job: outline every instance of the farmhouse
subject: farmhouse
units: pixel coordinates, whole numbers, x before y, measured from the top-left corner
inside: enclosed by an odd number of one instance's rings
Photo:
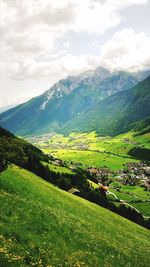
[[[68,192],[75,195],[79,195],[80,191],[79,190],[75,188],[72,188],[68,190]]]

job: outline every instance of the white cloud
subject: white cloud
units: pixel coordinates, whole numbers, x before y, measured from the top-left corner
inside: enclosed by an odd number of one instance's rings
[[[94,50],[98,51],[98,41],[108,29],[114,28],[122,22],[121,10],[130,6],[146,4],[149,0],[0,0],[0,77],[2,86],[1,89],[4,99],[8,96],[13,97],[13,90],[18,97],[22,99],[22,94],[29,97],[30,93],[25,92],[26,88],[32,91],[32,97],[36,91],[40,92],[39,88],[45,85],[44,89],[64,76],[77,74],[85,70],[94,68],[100,63],[112,69],[122,68],[122,65],[125,69],[149,67],[149,49],[150,45],[148,36],[143,33],[136,33],[130,29],[120,31],[115,34],[111,40],[105,43],[101,49],[103,55],[96,54]],[[82,34],[86,36],[85,40],[89,40],[88,48],[83,53],[83,47],[82,38],[77,40]],[[79,45],[74,51],[71,35],[73,35],[73,40]],[[90,53],[88,50],[91,44]],[[80,42],[82,48],[80,52]]]
[[[49,78],[51,84],[61,79],[69,75],[76,75],[86,70],[92,69],[98,65],[98,62],[97,57],[94,57],[90,55],[82,55],[78,56],[71,54],[65,53],[61,55],[60,59],[58,56],[51,61],[40,61],[37,65],[37,62],[33,60],[26,60],[23,64],[18,62],[14,63],[13,68],[8,68],[8,73],[7,73],[10,78],[14,78],[20,80],[24,79],[28,76],[28,79],[36,79],[36,80],[40,79],[45,79]]]
[[[56,63],[62,65],[68,74],[72,72],[71,61],[80,71],[85,64],[83,62],[87,56],[85,55],[80,55],[77,59],[77,55],[69,55],[71,54],[63,51],[69,49],[71,46],[65,37],[69,35],[70,31],[75,33],[80,32],[84,32],[88,34],[102,34],[108,29],[113,27],[119,24],[121,20],[119,10],[134,4],[143,4],[147,2],[147,0],[128,0],[124,1],[120,0],[106,0],[102,1],[94,0],[23,0],[0,0],[0,33],[1,37],[0,44],[0,76],[12,79],[27,79],[33,77],[34,78],[40,69],[40,77],[46,77],[51,72],[46,69],[50,66],[56,66]],[[56,55],[56,60],[52,59],[54,54]],[[70,58],[72,60],[68,63]]]
[[[150,68],[150,36],[147,36],[144,32],[136,33],[131,29],[123,29],[123,30],[116,32],[112,38],[112,39],[106,42],[101,49],[102,53],[101,54],[101,64],[105,65],[105,67],[112,69],[132,70],[132,71],[141,69],[146,68],[146,69]]]
[[[126,1],[120,0],[108,0],[107,2],[112,5],[119,7],[119,8],[126,7],[133,5],[138,5],[145,4],[149,1],[147,0],[124,0]]]

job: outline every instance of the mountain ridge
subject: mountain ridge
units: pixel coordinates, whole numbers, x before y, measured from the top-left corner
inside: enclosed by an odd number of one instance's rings
[[[150,114],[150,108],[149,110],[150,102],[150,75],[143,81],[142,81],[133,88],[125,91],[119,92],[100,102],[92,109],[88,112],[83,114],[79,118],[75,118],[74,120],[67,123],[64,128],[64,133],[67,132],[75,131],[92,131],[96,130],[100,134],[116,135],[128,130],[132,129],[132,124],[144,119],[149,118]],[[69,129],[69,131],[68,131],[65,129]]]
[[[127,90],[139,82],[148,72],[130,73],[121,71],[112,73],[104,68],[99,67],[94,71],[90,72],[86,72],[78,76],[72,76],[65,79],[61,80],[44,93],[10,110],[0,114],[0,122],[1,126],[6,128],[19,135],[27,135],[43,133],[51,131],[61,132],[64,125],[68,122],[79,116],[83,113],[87,112],[99,102],[116,93]]]

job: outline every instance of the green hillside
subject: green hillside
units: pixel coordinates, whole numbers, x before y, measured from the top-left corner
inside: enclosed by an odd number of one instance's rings
[[[58,166],[51,163],[49,163],[43,162],[44,167],[45,166],[48,166],[49,169],[57,174],[59,173],[62,174],[67,174],[71,175],[76,174],[74,172],[66,167]]]
[[[129,266],[148,267],[150,263],[148,254],[149,246],[149,231],[107,210],[78,197],[74,196],[55,187],[29,172],[18,167],[10,167],[0,174],[0,214],[1,218],[0,231],[0,261],[2,267],[11,266],[56,266],[77,266],[97,267],[102,266],[106,267],[110,266]]]
[[[86,177],[85,177],[70,170],[64,166],[57,166],[52,164],[54,159],[50,156],[45,155],[42,151],[28,142],[20,138],[18,138],[6,130],[0,127],[0,152],[1,150],[0,157],[0,172],[6,169],[11,163],[28,170],[31,171],[45,180],[50,182],[58,186],[62,189],[67,190],[73,186],[77,186],[79,190],[83,190],[89,191],[90,189],[87,182]]]

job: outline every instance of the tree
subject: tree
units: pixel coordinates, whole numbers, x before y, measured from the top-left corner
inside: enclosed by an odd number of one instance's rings
[[[1,155],[0,156],[0,172],[4,171],[6,169],[8,165],[8,163],[6,159]]]
[[[69,178],[65,178],[63,177],[59,179],[57,183],[60,188],[64,190],[69,190],[72,186],[71,187],[71,182]]]

